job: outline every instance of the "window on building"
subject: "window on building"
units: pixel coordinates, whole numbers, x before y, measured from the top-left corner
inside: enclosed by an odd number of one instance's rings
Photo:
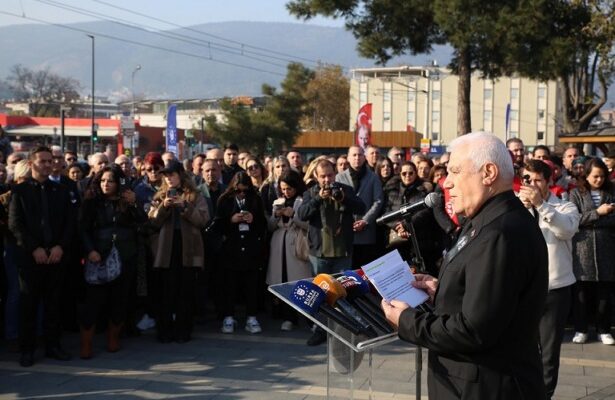
[[[483,94],[484,100],[488,100],[492,99],[492,95],[493,91],[492,88],[485,88]]]
[[[544,140],[544,131],[538,131],[537,134],[537,140],[542,141],[540,140]]]
[[[384,102],[390,102],[391,100],[391,91],[386,89],[385,89],[383,93],[383,98]]]
[[[511,88],[510,93],[511,100],[512,99],[517,99],[519,96],[519,89],[517,88]]]
[[[432,90],[432,101],[436,101],[440,100],[441,94],[442,93],[438,90],[434,90],[433,92]]]
[[[413,89],[409,88],[408,91],[408,101],[411,102],[415,101],[416,95],[416,91]]]
[[[383,115],[383,120],[386,121],[390,121],[391,119],[391,113],[389,112],[384,112]]]
[[[440,119],[440,111],[435,110],[433,111],[432,112],[432,121],[434,122],[438,122]]]
[[[510,112],[509,117],[511,121],[517,121],[518,119],[518,110],[510,110]]]
[[[546,88],[544,87],[539,87],[538,90],[538,98],[545,98],[546,96]]]
[[[431,140],[439,140],[439,132],[435,131],[431,133]]]
[[[545,118],[545,110],[538,110],[538,119],[542,119],[541,120]]]
[[[408,111],[407,115],[407,119],[408,123],[414,124],[415,120],[415,112],[413,111]]]
[[[490,110],[484,110],[483,113],[483,120],[486,121],[491,121],[492,117],[492,111]]]

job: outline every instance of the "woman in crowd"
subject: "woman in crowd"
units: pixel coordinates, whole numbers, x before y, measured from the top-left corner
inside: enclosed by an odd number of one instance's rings
[[[153,224],[160,229],[159,234],[154,237],[154,277],[157,306],[157,338],[162,343],[168,343],[174,340],[178,343],[184,343],[190,340],[193,327],[193,312],[196,299],[196,285],[199,273],[204,267],[204,246],[201,233],[209,219],[207,204],[180,162],[172,159],[160,172],[163,176],[163,182],[155,197],[148,215]]]
[[[267,179],[260,190],[260,195],[266,212],[268,216],[271,215],[273,201],[282,196],[279,192],[278,178],[284,173],[290,169],[290,165],[286,157],[278,156],[273,161],[273,165],[272,174]]]
[[[234,318],[235,310],[235,300],[237,293],[243,293],[245,298],[247,318],[245,329],[251,333],[258,333],[262,331],[256,316],[258,308],[260,286],[259,281],[259,271],[264,268],[265,261],[263,256],[266,240],[267,222],[262,201],[246,172],[240,171],[232,179],[227,189],[219,198],[215,224],[220,227],[220,231],[225,238],[223,245],[223,252],[226,256],[222,281],[225,285],[223,292],[223,312],[225,316],[221,331],[225,333],[233,333],[236,323]]]
[[[312,275],[310,262],[306,259],[299,258],[296,252],[297,241],[307,237],[308,223],[299,220],[295,213],[301,204],[303,192],[305,191],[305,185],[297,172],[289,171],[278,179],[279,189],[284,196],[274,201],[272,209],[272,215],[269,220],[269,226],[273,233],[271,240],[270,251],[266,282],[270,285],[307,278]],[[298,320],[298,314],[285,304],[280,304],[280,313],[284,321],[281,326],[281,330],[286,331],[291,330]]]
[[[581,215],[578,233],[573,238],[573,268],[577,281],[574,291],[573,302],[573,311],[575,328],[574,343],[585,343],[588,338],[588,314],[590,314],[590,296],[594,294],[596,306],[595,312],[597,333],[600,339],[604,344],[613,345],[615,341],[610,333],[611,323],[611,297],[613,290],[615,278],[615,207],[615,198],[613,190],[613,184],[608,178],[608,170],[605,164],[598,158],[588,160],[584,167],[586,177],[577,179],[577,188],[570,193],[570,199],[577,207]]]
[[[383,186],[393,177],[393,162],[387,157],[381,157],[376,161],[375,171],[381,182]]]
[[[120,349],[119,340],[120,331],[127,317],[127,305],[134,280],[137,251],[137,227],[146,220],[145,213],[137,206],[135,193],[130,190],[122,187],[121,183],[125,178],[119,167],[114,165],[105,167],[95,175],[89,188],[86,192],[79,216],[79,230],[86,260],[92,263],[104,262],[114,246],[118,249],[121,261],[121,272],[118,278],[110,282],[102,284],[86,284],[85,300],[80,310],[81,349],[80,357],[84,359],[92,358],[92,341],[99,312],[104,306],[109,306],[109,319],[107,333],[107,350],[114,353]]]
[[[83,179],[84,175],[82,167],[77,163],[75,163],[68,168],[67,173],[68,178],[69,178],[75,182],[78,182]]]
[[[429,174],[428,181],[431,182],[434,188],[438,185],[441,179],[446,177],[447,175],[447,167],[444,165],[438,164],[440,165],[436,165],[432,168],[431,169]]]
[[[6,277],[6,295],[4,299],[5,314],[4,312],[5,322],[4,326],[5,334],[4,338],[12,344],[17,345],[19,322],[19,298],[20,294],[19,277],[16,261],[17,244],[14,235],[6,228],[8,225],[8,212],[11,193],[11,189],[0,196],[0,224],[4,238],[4,269]],[[13,172],[13,182],[11,186],[25,182],[30,175],[30,168],[27,160],[20,160],[15,164]]]
[[[245,160],[246,171],[250,177],[253,185],[259,192],[267,176],[267,172],[265,168],[257,158],[250,156]]]
[[[402,163],[399,176],[392,177],[384,187],[385,208],[385,214],[397,210],[406,203],[413,203],[423,200],[430,190],[417,175],[417,167],[411,162],[406,161]],[[443,237],[443,233],[437,224],[431,209],[425,209],[414,214],[411,219],[415,229],[420,250],[428,273],[437,277],[437,268],[436,264],[441,254]],[[388,236],[388,249],[395,248],[399,250],[403,258],[410,263],[415,253],[408,235],[410,235],[408,221],[400,221],[391,224]]]

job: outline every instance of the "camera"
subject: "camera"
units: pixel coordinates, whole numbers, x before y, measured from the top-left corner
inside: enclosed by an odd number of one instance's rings
[[[323,188],[326,190],[329,190],[331,193],[331,197],[336,201],[342,201],[344,197],[344,193],[342,187],[336,182],[335,182]]]

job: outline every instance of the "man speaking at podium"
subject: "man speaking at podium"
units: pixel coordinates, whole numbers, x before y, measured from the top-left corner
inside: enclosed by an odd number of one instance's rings
[[[413,285],[427,290],[434,305],[434,312],[419,311],[398,300],[382,304],[387,317],[398,329],[401,339],[429,349],[428,391],[430,399],[546,399],[538,341],[538,326],[544,309],[548,286],[548,260],[546,244],[536,221],[512,191],[513,165],[505,145],[491,133],[478,132],[457,138],[450,144],[451,154],[445,188],[449,189],[455,213],[467,219],[456,242],[446,254],[437,279],[427,275],[419,275]]]

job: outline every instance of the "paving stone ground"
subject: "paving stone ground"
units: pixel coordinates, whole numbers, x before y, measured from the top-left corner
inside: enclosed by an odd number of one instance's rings
[[[196,325],[193,341],[183,344],[160,344],[156,342],[154,332],[148,331],[138,338],[127,338],[122,341],[122,351],[112,354],[105,351],[103,333],[95,337],[95,355],[90,361],[77,358],[79,337],[74,333],[64,335],[64,347],[75,356],[70,362],[61,362],[43,358],[42,350],[38,350],[35,366],[24,369],[17,364],[18,354],[9,352],[4,345],[0,352],[0,399],[175,399],[216,399],[313,400],[326,398],[327,359],[325,346],[309,347],[304,344],[311,333],[305,324],[291,332],[280,332],[279,327],[280,321],[270,319],[263,315],[259,318],[263,327],[263,334],[252,335],[239,328],[232,336],[219,333],[218,321],[208,320]],[[581,345],[570,344],[571,332],[568,332],[561,356],[560,380],[554,400],[585,399],[598,400],[615,399],[615,346],[606,346],[594,341]],[[417,375],[415,369],[415,349],[408,344],[397,341],[374,350],[372,358],[372,385],[370,393],[368,359],[365,355],[352,380],[355,399],[375,399],[396,400],[414,400]],[[330,392],[330,399],[349,399],[347,376],[337,375],[331,382],[336,388]],[[422,377],[422,399],[427,399],[425,350]]]

